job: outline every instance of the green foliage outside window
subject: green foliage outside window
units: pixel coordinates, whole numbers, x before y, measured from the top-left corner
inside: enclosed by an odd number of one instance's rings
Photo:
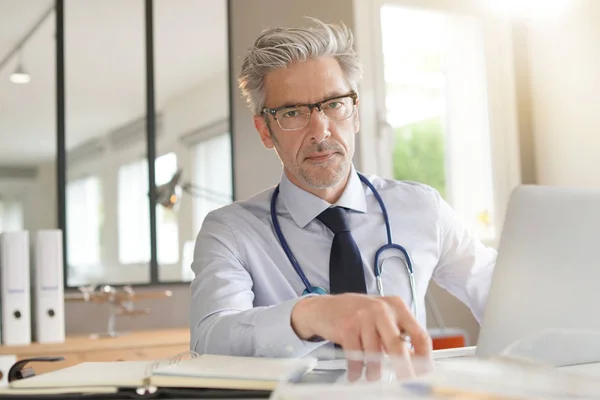
[[[408,180],[423,183],[431,186],[439,191],[442,197],[446,195],[445,156],[445,148],[444,133],[441,117],[434,117],[400,127],[395,129],[395,141],[393,153],[394,173],[394,178],[398,180]]]

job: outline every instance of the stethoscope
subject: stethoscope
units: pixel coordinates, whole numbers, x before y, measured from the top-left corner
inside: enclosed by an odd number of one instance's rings
[[[370,188],[380,207],[385,223],[387,238],[387,243],[382,246],[375,252],[374,269],[379,296],[384,296],[383,284],[381,276],[384,260],[380,266],[379,261],[381,255],[385,250],[392,249],[399,250],[404,256],[404,258],[398,256],[405,266],[408,274],[413,304],[413,314],[417,317],[417,302],[416,287],[412,261],[408,252],[403,246],[393,243],[390,222],[384,202],[375,187],[362,174],[357,173],[361,181]],[[270,208],[271,218],[276,235],[287,257],[306,288],[303,292],[303,295],[315,293],[316,294],[327,294],[326,290],[321,287],[316,286],[312,286],[293,254],[281,230],[276,213],[276,202],[279,192],[279,184],[275,189],[271,199]]]

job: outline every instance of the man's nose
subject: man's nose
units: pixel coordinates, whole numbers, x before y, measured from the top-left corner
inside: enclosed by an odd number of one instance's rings
[[[315,106],[311,112],[311,117],[309,123],[309,127],[312,138],[317,142],[320,142],[331,135],[329,128],[329,119],[321,112]]]

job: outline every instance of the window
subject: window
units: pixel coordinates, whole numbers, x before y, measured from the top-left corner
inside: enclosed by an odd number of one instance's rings
[[[156,212],[157,224],[157,255],[159,264],[176,264],[179,260],[179,245],[178,218],[176,211],[171,209],[167,209],[157,204]],[[169,182],[177,170],[177,158],[175,153],[168,153],[156,159],[156,186]]]
[[[150,262],[150,232],[148,193],[148,168],[146,160],[140,160],[120,167],[118,174],[118,244],[119,264],[137,264]],[[174,211],[165,209],[159,204],[156,209],[157,223],[157,254],[159,264],[176,264],[179,259],[179,243],[177,218]],[[177,169],[177,156],[173,153],[169,153],[157,158],[155,162],[155,171],[156,185],[160,185],[169,181]]]
[[[193,183],[195,187],[194,214],[194,226],[195,232],[198,232],[206,215],[211,211],[230,203],[232,200],[232,167],[230,133],[224,133],[206,140],[201,141],[196,144],[194,149],[195,163]]]
[[[67,183],[66,193],[67,199],[67,247],[69,265],[76,268],[87,268],[100,265],[101,249],[102,207],[101,186],[98,177],[92,176],[71,181]]]
[[[7,231],[18,231],[23,230],[24,226],[23,215],[23,206],[21,202],[14,200],[0,199],[0,232]]]
[[[472,17],[406,8],[394,5],[384,5],[380,11],[382,40],[386,119],[393,132],[393,178],[420,182],[433,186],[445,198],[482,240],[495,240],[494,213],[494,200],[485,72],[482,26]]]

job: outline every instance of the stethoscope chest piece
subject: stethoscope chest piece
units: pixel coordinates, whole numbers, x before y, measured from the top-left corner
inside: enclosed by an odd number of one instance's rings
[[[312,294],[325,295],[327,294],[326,290],[321,287],[316,286],[312,286],[310,291],[307,289],[304,290],[302,294],[303,296],[308,294]]]

